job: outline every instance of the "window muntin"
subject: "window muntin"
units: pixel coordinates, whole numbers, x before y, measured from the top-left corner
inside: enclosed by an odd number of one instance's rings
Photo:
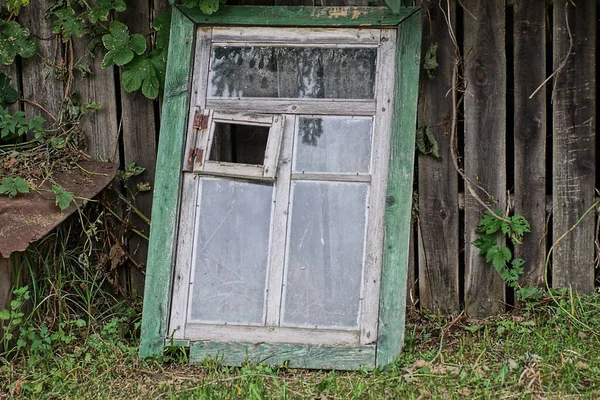
[[[210,72],[208,79],[208,96],[214,98],[274,98],[325,99],[374,99],[377,47],[317,47],[228,45],[216,44],[212,47]]]
[[[207,116],[209,122],[202,126],[196,140],[196,152],[200,155],[194,164],[194,172],[204,174],[239,177],[273,179],[275,174],[282,133],[282,115],[236,113],[207,110],[202,110]]]

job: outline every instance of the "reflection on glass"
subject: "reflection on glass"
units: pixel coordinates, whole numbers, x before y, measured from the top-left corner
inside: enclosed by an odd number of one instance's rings
[[[286,254],[287,261],[286,265],[282,326],[353,329],[358,327],[358,318],[362,277],[366,220],[366,204],[369,184],[297,181],[293,183],[290,233]]]
[[[216,123],[211,148],[209,155],[209,161],[217,161],[234,163],[263,165],[270,128],[270,127],[239,124],[221,123]]]
[[[204,178],[201,183],[194,266],[190,304],[190,320],[209,323],[248,324],[258,325],[263,323],[265,293],[273,186],[242,182],[238,182]]]
[[[295,142],[294,172],[321,173],[368,173],[370,166],[372,121],[372,117],[326,117],[318,118],[300,117]]]
[[[377,48],[329,48],[245,46],[213,46],[209,79],[209,97],[240,98],[244,97],[273,98],[328,98],[351,99],[374,99]]]

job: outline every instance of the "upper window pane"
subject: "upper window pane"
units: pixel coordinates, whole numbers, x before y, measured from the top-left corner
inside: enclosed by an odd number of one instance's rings
[[[233,98],[317,98],[335,99],[374,99],[377,47],[285,47],[263,46],[233,46],[215,45],[212,49],[208,97]]]
[[[323,173],[368,173],[370,167],[372,118],[344,117],[323,117],[319,118],[305,117],[300,117],[297,129],[295,143],[294,172]]]

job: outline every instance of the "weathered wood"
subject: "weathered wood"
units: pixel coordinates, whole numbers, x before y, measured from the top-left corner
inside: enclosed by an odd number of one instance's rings
[[[186,338],[192,340],[200,338],[204,341],[239,342],[244,342],[251,341],[254,343],[260,343],[264,342],[273,343],[301,343],[317,345],[354,346],[359,345],[359,331],[331,330],[282,327],[258,326],[215,325],[203,324],[188,322],[185,328],[186,334]]]
[[[389,364],[396,357],[403,345],[404,336],[407,266],[409,249],[410,223],[414,161],[415,125],[417,109],[421,34],[421,15],[414,15],[398,27],[396,74],[393,107],[394,112],[386,201],[384,252],[382,269],[377,354],[376,362],[378,366]]]
[[[394,119],[394,109],[389,106],[391,100],[396,93],[393,83],[397,72],[396,51],[398,38],[396,29],[381,30],[381,43],[377,63],[376,90],[377,112],[373,119],[373,135],[370,173],[372,178],[371,182],[367,218],[368,223],[365,247],[365,255],[363,279],[363,289],[360,318],[361,344],[365,345],[376,343],[378,336],[379,314],[379,307],[381,291],[384,237],[386,194]]]
[[[459,250],[461,246],[459,242],[458,175],[452,165],[452,160],[449,130],[449,117],[452,112],[452,98],[446,94],[452,85],[452,74],[455,62],[454,48],[443,13],[440,9],[437,1],[430,1],[427,5],[427,10],[423,12],[424,36],[422,55],[433,46],[437,46],[437,57],[438,67],[431,72],[431,79],[426,71],[422,69],[420,82],[421,90],[419,113],[419,125],[433,135],[439,146],[440,160],[430,155],[418,154],[419,184],[419,235],[418,248],[419,296],[421,308],[444,313],[457,313],[460,307],[459,290]],[[452,0],[449,10],[444,7],[455,28],[455,5]]]
[[[304,29],[292,28],[272,28],[264,27],[259,30],[240,27],[218,27],[213,29],[213,41],[220,43],[225,43],[233,41],[238,42],[242,39],[247,42],[267,44],[280,44],[292,41],[295,43],[304,43],[310,46],[322,44],[369,44],[378,45],[380,41],[380,34],[378,29],[362,29],[358,31],[355,29],[331,28],[325,28],[315,29],[308,32]]]
[[[331,7],[304,7],[300,6],[278,7],[265,7],[221,6],[218,11],[210,15],[203,14],[198,7],[190,9],[180,6],[181,11],[195,22],[199,24],[222,25],[232,26],[236,25],[257,26],[300,26],[325,27],[395,27],[419,9],[415,7],[401,9],[399,13],[395,14],[386,7],[353,7],[349,6]]]
[[[81,122],[81,127],[87,138],[87,152],[96,160],[119,162],[118,145],[118,123],[114,73],[114,68],[101,69],[101,56],[92,57],[87,48],[90,39],[85,37],[80,39],[73,39],[73,57],[81,63],[85,63],[90,67],[90,72],[84,76],[76,72],[73,79],[72,87],[81,104],[93,102],[100,104],[102,108],[94,112],[90,112],[83,116]]]
[[[12,263],[10,258],[5,258],[0,256],[0,309],[8,309],[10,301],[12,287],[13,283],[12,274]]]
[[[355,116],[374,115],[376,105],[374,100],[360,100],[316,99],[286,99],[276,100],[253,98],[255,99],[219,99],[209,98],[206,105],[208,109],[223,110],[257,113],[280,113],[303,114],[328,115],[337,114],[349,114]]]
[[[487,201],[492,208],[505,210],[506,170],[505,154],[506,150],[505,136],[506,132],[506,66],[505,43],[505,8],[503,0],[486,1],[468,0],[463,5],[470,11],[464,13],[464,30],[465,76],[467,83],[464,105],[465,112],[464,155],[464,167],[466,176],[494,197],[491,201],[482,190],[476,189],[478,195],[483,201]],[[493,267],[479,254],[479,250],[472,243],[477,237],[475,230],[484,210],[471,194],[467,194],[465,202],[465,309],[469,316],[488,316],[504,311],[505,291],[505,284]]]
[[[147,98],[139,91],[127,93],[121,85],[121,111],[124,160],[126,164],[133,162],[147,169],[140,175],[129,179],[132,187],[138,183],[149,182],[152,186],[155,173],[157,142],[156,144],[155,102]],[[128,26],[131,32],[137,32],[146,33],[151,31],[150,11],[147,0],[135,0],[129,2],[126,11],[121,14],[119,19]],[[128,243],[129,251],[137,263],[143,266],[146,262],[148,251],[148,241],[136,235],[129,238]],[[134,267],[130,267],[128,271],[130,289],[133,294],[142,294],[144,286],[144,277],[141,271]],[[135,205],[145,216],[150,216],[152,205],[152,192],[140,192],[135,197]],[[132,215],[132,221],[138,230],[146,234],[149,230],[148,224],[135,215]]]
[[[258,364],[281,365],[285,364],[290,367],[296,368],[353,370],[362,365],[365,369],[370,370],[374,368],[375,346],[340,347],[284,344],[271,344],[196,342],[191,345],[190,358],[192,363],[202,362],[206,358],[216,358],[225,365],[239,365],[246,361]]]
[[[563,0],[554,3],[553,34],[553,67],[560,70],[554,79],[555,83],[553,97],[553,139],[553,240],[558,240],[569,230],[592,204],[594,200],[596,157],[595,151],[596,89],[595,73],[596,29],[596,1],[577,2],[577,6],[570,2]],[[592,292],[594,288],[594,219],[589,215],[571,232],[564,237],[554,250],[553,257],[552,287],[572,287],[581,292]],[[564,56],[569,56],[564,64]]]
[[[275,202],[273,216],[271,246],[272,250],[269,255],[269,272],[267,284],[266,326],[279,326],[282,295],[281,287],[284,277],[285,253],[285,246],[288,235],[288,211],[290,203],[290,186],[291,164],[296,118],[293,116],[285,116],[283,130],[281,156],[278,161],[277,176],[275,191],[275,197],[280,200]]]
[[[28,28],[37,46],[37,55],[31,58],[22,60],[22,76],[23,88],[22,97],[26,100],[36,102],[44,107],[52,114],[57,117],[62,107],[62,102],[64,98],[64,88],[63,81],[56,79],[54,69],[58,64],[63,63],[63,45],[59,36],[55,35],[51,30],[52,22],[45,18],[46,11],[52,0],[40,0],[25,9],[19,17],[20,23]],[[38,115],[50,121],[52,119],[39,108],[28,103],[24,103],[24,110],[28,116]]]
[[[531,233],[527,234],[523,243],[514,248],[515,257],[525,259],[524,274],[520,280],[521,285],[543,286],[544,282],[544,267],[546,244],[545,196],[546,168],[546,87],[542,88],[533,98],[529,97],[546,77],[546,0],[515,0],[514,7],[514,140],[515,202],[514,213],[525,216],[531,224]]]
[[[171,291],[172,269],[174,262],[176,225],[178,220],[178,203],[182,170],[182,156],[186,126],[191,74],[191,65],[195,27],[182,13],[173,9],[171,31],[162,118],[161,135],[156,169],[155,190],[153,209],[153,222],[150,235],[150,248],[146,273],[147,281],[145,286],[140,351],[140,357],[156,356],[162,354],[167,325],[169,302]]]

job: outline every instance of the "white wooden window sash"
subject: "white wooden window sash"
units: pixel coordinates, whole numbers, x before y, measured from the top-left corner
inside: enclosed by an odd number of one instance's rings
[[[184,173],[173,293],[169,329],[169,335],[172,339],[298,343],[333,345],[367,345],[376,342],[381,266],[385,194],[391,125],[391,113],[382,113],[392,97],[392,85],[394,70],[395,29],[262,29],[258,31],[252,28],[203,28],[198,29],[194,75],[194,89],[191,100],[190,119],[197,108],[207,111],[211,118],[204,132],[194,132],[193,121],[189,123],[186,157],[190,160],[195,146],[209,150],[204,152],[201,166],[195,164],[187,170],[200,174],[247,179],[274,179],[274,204],[271,220],[271,230],[264,326],[248,326],[216,325],[187,322],[190,277],[193,264],[194,227],[198,205],[198,174]],[[279,326],[280,321],[289,224],[290,211],[290,189],[293,181],[328,181],[369,183],[361,296],[358,330],[288,328]],[[300,46],[333,45],[378,47],[376,77],[375,100],[305,99],[224,99],[206,98],[211,43],[240,43],[240,37],[247,43],[256,44]],[[373,116],[373,124],[370,174],[292,173],[292,157],[298,115]],[[207,161],[215,122],[267,124],[271,117],[271,129],[264,163],[260,169],[255,166],[234,170],[223,164]],[[239,113],[252,113],[261,115],[245,116]]]

